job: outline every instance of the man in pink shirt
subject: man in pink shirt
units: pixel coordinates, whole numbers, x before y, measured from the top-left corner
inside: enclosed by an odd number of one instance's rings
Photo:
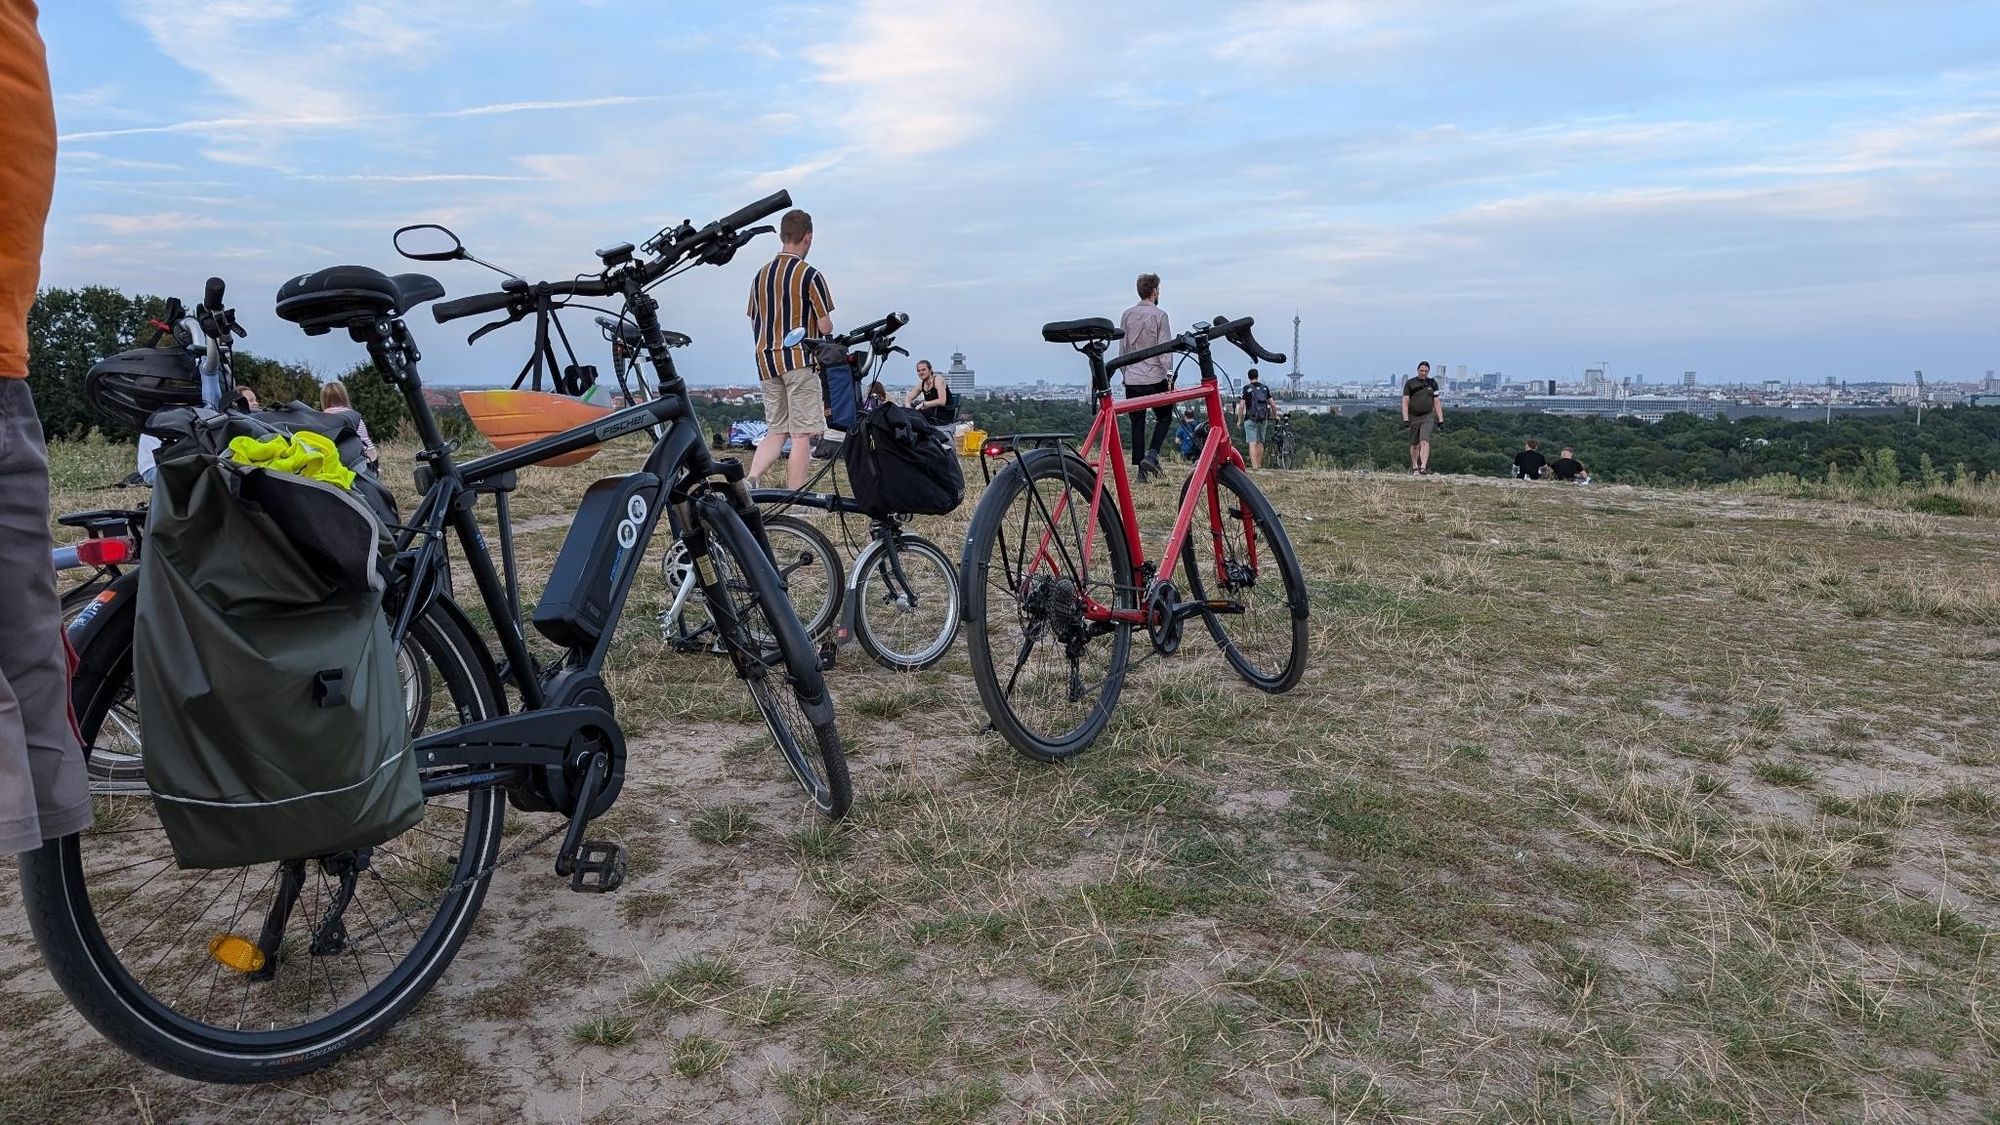
[[[1120,355],[1165,343],[1171,335],[1168,316],[1158,305],[1160,278],[1148,272],[1139,276],[1136,282],[1138,302],[1122,314],[1120,325],[1123,333]],[[1152,409],[1155,431],[1149,445],[1146,430],[1147,411],[1135,411],[1129,415],[1132,459],[1138,464],[1140,482],[1162,474],[1159,455],[1167,439],[1173,419],[1172,404],[1163,404]],[[1162,354],[1121,369],[1127,399],[1168,392],[1172,388],[1172,356]]]

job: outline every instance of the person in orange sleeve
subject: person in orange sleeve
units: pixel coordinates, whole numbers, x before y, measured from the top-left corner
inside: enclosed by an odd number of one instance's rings
[[[5,624],[0,645],[0,852],[23,852],[88,827],[91,817],[84,762],[69,712],[68,656],[50,557],[48,461],[42,430],[26,378],[28,371],[27,317],[37,291],[43,235],[55,175],[56,129],[44,47],[37,28],[38,7],[30,0],[0,0],[0,151],[8,154],[0,163],[0,622]]]

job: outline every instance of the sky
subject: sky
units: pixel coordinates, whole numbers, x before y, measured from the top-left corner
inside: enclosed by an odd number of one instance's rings
[[[405,223],[444,222],[478,255],[534,278],[567,278],[594,265],[593,248],[644,238],[683,217],[703,222],[781,187],[815,216],[814,262],[831,280],[839,325],[907,311],[904,344],[941,365],[961,350],[984,383],[1083,380],[1079,357],[1038,337],[1043,321],[1121,312],[1140,272],[1157,272],[1173,323],[1253,314],[1265,344],[1289,352],[1292,316],[1302,318],[1299,366],[1311,379],[1385,379],[1422,361],[1521,378],[1573,378],[1588,365],[1665,382],[1696,369],[1703,380],[1976,379],[2000,360],[2000,5],[1946,0],[1160,0],[1139,6],[1032,0],[722,3],[657,0],[48,0],[42,7],[62,143],[42,281],[198,298],[205,276],[225,276],[254,351],[339,372],[361,356],[351,341],[306,338],[269,311],[285,277],[342,262],[433,272],[453,297],[491,290],[498,278],[466,262],[420,266],[395,257],[390,232]],[[753,382],[745,293],[770,239],[726,267],[698,270],[659,289],[665,323],[694,337],[681,369],[693,383]],[[414,319],[431,383],[509,382],[527,355],[525,327],[464,344],[471,321],[442,326]],[[586,362],[609,362],[585,315]]]

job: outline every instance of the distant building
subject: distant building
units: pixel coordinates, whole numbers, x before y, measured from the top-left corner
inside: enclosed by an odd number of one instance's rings
[[[1480,389],[1487,392],[1496,392],[1502,387],[1503,377],[1501,371],[1482,373],[1479,379]]]
[[[1764,380],[1762,386],[1764,395],[1777,395],[1782,393],[1784,388],[1782,381],[1778,380]]]
[[[1696,371],[1689,370],[1683,372],[1683,386],[1692,388],[1697,385],[1698,380]]]
[[[952,354],[950,366],[944,374],[950,393],[955,397],[972,398],[975,387],[975,372],[965,365],[965,354],[956,352]]]

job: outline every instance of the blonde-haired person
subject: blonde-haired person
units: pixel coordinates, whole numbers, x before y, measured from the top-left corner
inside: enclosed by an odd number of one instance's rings
[[[320,407],[323,412],[333,414],[344,414],[352,417],[363,447],[365,457],[371,469],[378,466],[379,456],[362,415],[353,408],[347,388],[341,381],[335,380],[323,384],[320,393]]]

